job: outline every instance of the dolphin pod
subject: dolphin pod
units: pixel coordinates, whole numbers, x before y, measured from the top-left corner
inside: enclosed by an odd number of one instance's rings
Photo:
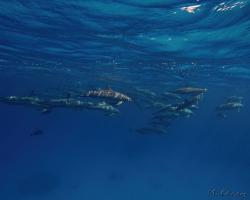
[[[46,99],[35,96],[32,92],[32,96],[9,96],[0,98],[0,102],[15,105],[20,105],[31,106],[41,108],[42,113],[49,113],[53,108],[57,108],[61,107],[66,108],[92,109],[99,110],[113,114],[120,112],[115,106],[121,105],[124,102],[130,102],[133,100],[126,95],[120,92],[115,91],[110,88],[106,89],[91,90],[87,92],[83,93],[82,92],[78,93],[74,92],[75,93],[68,93],[67,98],[56,98]],[[99,101],[87,101],[83,97],[88,97],[93,98]],[[75,96],[73,99],[72,94]],[[113,101],[115,104],[113,105]]]
[[[158,94],[147,89],[136,88],[136,91],[133,96],[133,99],[127,95],[109,88],[100,89],[83,92],[82,91],[76,92],[69,92],[66,98],[41,98],[33,94],[30,96],[10,96],[0,97],[0,102],[12,105],[19,105],[35,107],[39,109],[44,114],[49,113],[56,108],[71,108],[83,110],[84,109],[89,109],[102,111],[110,116],[119,113],[118,107],[125,102],[135,102],[141,109],[141,103],[145,103],[145,108],[153,109],[152,116],[149,120],[148,126],[136,129],[136,133],[143,134],[155,133],[160,135],[166,133],[166,129],[170,126],[175,119],[183,117],[188,118],[192,117],[199,108],[199,104],[203,97],[203,93],[207,92],[207,88],[189,87],[182,87],[173,90],[164,92],[158,95]],[[242,102],[244,98],[240,96],[230,96],[226,98],[225,102],[217,106],[215,110],[218,116],[225,118],[229,112],[236,110],[238,112],[244,107]],[[137,92],[139,96],[136,100],[136,97]]]
[[[162,130],[165,129],[163,128],[169,127],[172,121],[180,117],[184,117],[189,118],[194,115],[194,111],[198,109],[198,105],[200,100],[202,99],[203,93],[207,91],[207,89],[205,88],[189,87],[183,87],[171,91],[169,92],[165,92],[160,95],[164,97],[164,99],[169,99],[172,101],[173,99],[178,102],[168,104],[158,103],[154,102],[153,105],[160,105],[158,110],[155,111],[150,121],[151,126],[149,127],[139,129],[135,130],[140,134],[150,133],[154,132],[159,134],[160,133],[162,134],[166,132]]]

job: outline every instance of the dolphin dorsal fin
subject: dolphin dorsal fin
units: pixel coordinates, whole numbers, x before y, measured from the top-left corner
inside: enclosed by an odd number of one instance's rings
[[[36,94],[35,90],[31,90],[29,94],[29,96],[33,96],[31,97],[36,96]]]
[[[106,88],[107,90],[112,91],[112,89],[108,83],[106,86]]]
[[[72,93],[68,92],[67,91],[65,95],[66,99],[70,99],[72,97]]]

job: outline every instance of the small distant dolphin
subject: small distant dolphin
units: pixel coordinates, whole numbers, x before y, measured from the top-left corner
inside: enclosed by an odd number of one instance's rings
[[[35,136],[44,134],[43,133],[43,131],[39,129],[34,131],[29,135],[31,136]]]
[[[231,96],[227,98],[227,101],[228,103],[233,102],[231,103],[235,102],[238,103],[236,102],[241,103],[244,98],[240,96]]]
[[[179,94],[194,95],[198,95],[202,94],[208,90],[205,88],[188,87],[181,87],[183,88],[179,88],[171,92],[172,93]]]
[[[242,107],[243,109],[243,105],[242,103],[232,102],[228,102],[230,103],[223,104],[219,106],[217,106],[216,110],[219,111],[224,111],[233,110],[237,110],[239,112]]]
[[[143,135],[148,134],[155,133],[161,135],[165,134],[166,132],[163,130],[156,128],[150,127],[146,127],[144,128],[140,128],[136,130],[136,132]]]
[[[165,98],[177,100],[176,99],[178,100],[181,99],[181,98],[182,97],[177,94],[169,92],[165,92],[160,95],[163,96]]]

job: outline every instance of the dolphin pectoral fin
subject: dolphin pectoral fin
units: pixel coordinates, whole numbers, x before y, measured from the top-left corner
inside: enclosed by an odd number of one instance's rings
[[[47,114],[51,112],[52,110],[52,109],[48,107],[45,107],[41,109],[41,114]]]
[[[223,112],[220,112],[216,114],[218,115],[218,116],[222,118],[227,118],[227,114]]]
[[[116,116],[114,115],[117,113],[112,112],[105,112],[105,116],[110,117]]]
[[[124,101],[119,101],[114,105],[118,106],[124,103],[122,102]]]

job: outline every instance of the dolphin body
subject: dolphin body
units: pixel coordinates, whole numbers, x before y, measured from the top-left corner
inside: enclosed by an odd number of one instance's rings
[[[239,112],[242,107],[243,109],[243,104],[238,102],[228,102],[230,103],[226,103],[216,107],[216,110],[221,112],[222,111],[237,110]]]
[[[208,90],[205,88],[188,87],[181,87],[183,88],[179,88],[173,91],[170,92],[172,93],[186,95],[198,95],[202,94]]]
[[[113,90],[114,89],[109,88],[107,89],[105,89],[91,90],[79,96],[83,97],[87,97],[98,98],[108,99],[112,101],[113,100],[117,102],[117,105],[119,105],[123,103],[124,102],[130,102],[133,100],[130,97],[124,94]]]
[[[230,103],[230,102],[233,103],[242,103],[242,102],[244,98],[240,96],[231,96],[227,98],[227,102]]]

